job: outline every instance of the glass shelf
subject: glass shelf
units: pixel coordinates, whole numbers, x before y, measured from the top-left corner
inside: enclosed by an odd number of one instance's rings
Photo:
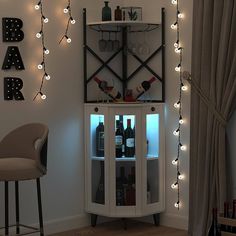
[[[116,161],[119,162],[133,161],[136,161],[136,158],[134,157],[124,157],[120,158],[116,158]]]
[[[90,22],[86,24],[89,26],[107,25],[110,26],[142,26],[144,25],[157,26],[161,24],[160,22],[153,22],[137,21],[101,21],[99,22]]]

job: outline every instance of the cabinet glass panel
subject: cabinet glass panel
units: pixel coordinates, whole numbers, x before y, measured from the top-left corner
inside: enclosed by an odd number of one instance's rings
[[[151,204],[154,203],[159,202],[159,165],[159,161],[158,159],[155,159],[147,161],[147,204]]]
[[[91,158],[94,160],[103,160],[104,158],[104,145],[105,141],[104,132],[104,115],[98,115],[92,114],[90,118],[90,142],[91,146],[90,148]]]
[[[105,205],[105,190],[104,165],[104,161],[92,160],[92,179],[91,177],[92,182],[91,187],[92,185],[92,202]]]
[[[114,120],[115,124],[115,149],[116,169],[116,206],[132,206],[136,204],[136,196],[135,191],[136,193],[135,172],[135,115],[116,115]]]
[[[158,158],[159,154],[159,114],[150,114],[146,115],[146,155],[147,159],[153,159]]]
[[[116,206],[134,206],[136,203],[136,193],[135,174],[135,162],[131,161],[132,162],[128,161],[124,162],[117,162],[116,165]]]

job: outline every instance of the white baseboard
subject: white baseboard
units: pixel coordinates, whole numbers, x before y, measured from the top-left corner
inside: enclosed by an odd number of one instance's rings
[[[71,216],[73,217],[68,217],[61,219],[52,220],[47,222],[44,222],[45,234],[48,235],[61,232],[67,231],[84,227],[90,225],[90,219],[89,215],[85,214],[80,214],[82,215]]]
[[[164,226],[166,226],[179,229],[188,230],[188,217],[185,217],[172,214],[167,214],[163,213],[165,214],[161,214],[160,224]]]

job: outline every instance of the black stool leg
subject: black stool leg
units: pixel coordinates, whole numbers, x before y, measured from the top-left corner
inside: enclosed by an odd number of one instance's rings
[[[18,181],[15,181],[15,202],[16,218],[16,234],[19,234],[20,233],[19,220],[19,185]]]
[[[42,210],[41,195],[40,180],[39,178],[36,179],[37,183],[37,188],[38,202],[38,206],[39,218],[40,232],[40,236],[44,236],[43,220]]]
[[[8,192],[8,181],[5,181],[5,235],[9,235],[9,207]]]

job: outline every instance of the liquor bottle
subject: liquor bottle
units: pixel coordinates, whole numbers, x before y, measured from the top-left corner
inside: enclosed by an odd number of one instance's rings
[[[99,123],[96,129],[96,156],[99,157],[104,157],[104,126],[102,120],[101,122],[101,117],[99,117]]]
[[[124,138],[124,131],[123,120],[123,116],[121,116],[119,117],[120,123],[120,130],[123,135],[123,139],[122,150],[122,155],[124,155],[125,148],[125,144],[124,141],[125,143]]]
[[[96,197],[95,202],[99,204],[104,204],[105,202],[105,198],[104,183],[104,162],[102,161],[100,162],[101,170],[100,179],[98,187],[96,194]]]
[[[224,204],[224,218],[230,218],[229,213],[229,204],[230,203],[226,202]],[[222,225],[221,226],[221,231],[231,232],[229,231],[231,231],[230,226]]]
[[[131,119],[127,119],[127,127],[124,132],[125,146],[125,157],[134,157],[135,153],[135,137],[133,129],[131,127]]]
[[[141,95],[145,94],[143,93],[150,89],[151,85],[156,79],[157,78],[153,77],[151,79],[147,81],[143,81],[137,88],[136,86],[136,90],[138,94],[136,98],[137,100]]]
[[[122,157],[122,153],[123,137],[123,132],[121,130],[120,125],[120,121],[118,120],[116,120],[116,131],[115,136],[116,152],[116,156],[117,158],[121,158]]]
[[[212,222],[211,227],[209,231],[208,236],[220,236],[220,234],[217,221],[217,208],[213,208],[212,213]]]
[[[114,14],[115,12],[114,16],[115,14],[115,21],[121,21],[122,19],[122,12],[119,5],[118,7],[117,5],[117,9],[116,7]]]
[[[113,87],[108,87],[107,81],[101,80],[97,77],[93,77],[94,81],[96,81],[100,89],[110,97],[114,100],[117,101],[122,100],[122,97],[120,92],[118,91]]]
[[[120,176],[121,177],[117,178],[116,183],[116,205],[119,206],[124,206],[125,204],[125,193],[127,186],[127,182],[128,184],[127,178],[125,176],[125,170],[123,166],[121,167],[120,168]]]
[[[108,5],[109,2],[108,1],[104,1],[105,5],[102,10],[102,21],[111,21],[112,17],[111,19],[111,9]]]
[[[236,219],[236,199],[234,199],[233,202],[233,209],[232,218],[235,219]],[[232,227],[232,233],[236,233],[236,227]]]
[[[136,204],[135,195],[136,194],[135,187],[135,167],[132,167],[131,169],[131,173],[128,177],[128,185],[126,190],[126,194],[125,203],[127,206],[131,206]]]

